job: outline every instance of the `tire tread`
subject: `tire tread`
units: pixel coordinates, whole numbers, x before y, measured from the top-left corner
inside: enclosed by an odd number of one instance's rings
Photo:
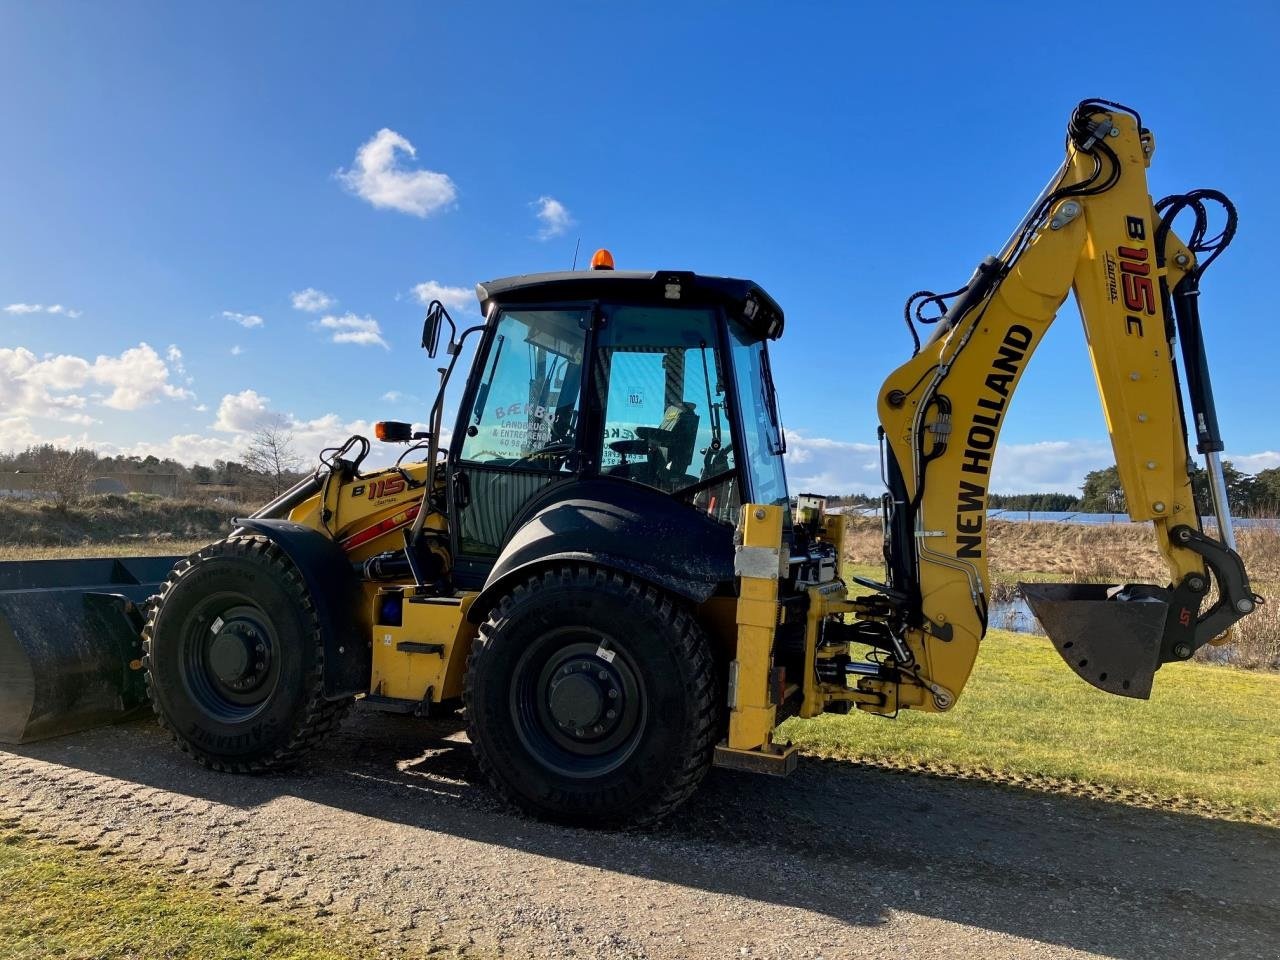
[[[672,813],[692,795],[709,769],[719,722],[713,659],[705,633],[688,606],[648,583],[621,573],[589,564],[561,564],[531,575],[498,599],[472,645],[466,666],[463,697],[467,710],[468,733],[479,768],[498,794],[511,804],[534,815],[546,816],[548,812],[511,789],[482,745],[475,728],[477,713],[474,707],[474,682],[486,668],[494,637],[519,606],[537,594],[551,588],[607,593],[645,608],[662,623],[678,657],[691,665],[684,690],[692,720],[683,733],[682,763],[667,774],[666,781],[644,808],[628,810],[624,818],[616,817],[602,794],[598,809],[590,811],[590,820],[577,816],[567,817],[589,825],[644,827],[656,823]]]
[[[324,645],[314,604],[296,566],[274,542],[261,535],[234,535],[203,548],[178,563],[155,596],[148,602],[148,617],[142,633],[143,662],[147,692],[159,724],[182,750],[203,766],[216,771],[247,774],[258,774],[284,770],[294,766],[342,723],[354,699],[327,700],[323,694]],[[316,659],[302,713],[295,721],[289,739],[266,756],[244,761],[232,761],[211,756],[183,736],[167,719],[154,692],[154,681],[150,665],[152,641],[158,616],[172,590],[200,561],[229,554],[239,555],[272,568],[294,594],[306,622],[310,624]]]

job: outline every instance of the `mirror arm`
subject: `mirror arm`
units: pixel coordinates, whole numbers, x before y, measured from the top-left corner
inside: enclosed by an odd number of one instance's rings
[[[485,324],[478,324],[464,330],[460,336],[456,335],[457,327],[441,304],[441,311],[452,327],[447,351],[451,359],[446,367],[439,368],[440,382],[436,399],[431,410],[429,428],[427,468],[422,499],[412,527],[406,534],[406,557],[414,556],[430,507],[430,499],[433,493],[439,450],[439,440],[442,421],[445,392],[463,345],[470,335],[485,329]],[[425,587],[416,564],[416,559],[409,560],[414,576],[416,588],[421,589]]]

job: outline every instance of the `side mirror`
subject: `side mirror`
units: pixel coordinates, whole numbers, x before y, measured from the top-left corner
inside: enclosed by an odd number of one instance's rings
[[[437,300],[430,304],[424,323],[422,337],[422,346],[432,359],[437,355],[440,335],[443,321],[448,315],[442,303]],[[453,328],[451,317],[449,321]]]

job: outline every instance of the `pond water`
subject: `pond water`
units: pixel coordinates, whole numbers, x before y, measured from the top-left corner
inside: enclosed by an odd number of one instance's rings
[[[988,518],[1012,521],[1083,524],[1127,524],[1132,522],[1126,513],[1096,513],[1041,511],[1016,511],[993,508],[988,511]],[[1280,518],[1240,518],[1233,518],[1233,526],[1240,528],[1263,526],[1280,526]],[[845,510],[849,515],[856,516],[879,517],[880,507],[858,507]],[[1216,528],[1216,521],[1211,517],[1202,517],[1202,528],[1208,531]]]
[[[1017,596],[1012,599],[993,602],[989,605],[988,616],[989,627],[1018,633],[1044,635],[1044,630],[1022,597]],[[1231,646],[1218,646],[1206,645],[1197,654],[1197,659],[1215,663],[1234,663],[1233,650]]]
[[[1007,630],[1021,633],[1044,634],[1044,631],[1024,599],[1020,596],[1011,599],[992,602],[988,608],[988,623],[990,628]]]

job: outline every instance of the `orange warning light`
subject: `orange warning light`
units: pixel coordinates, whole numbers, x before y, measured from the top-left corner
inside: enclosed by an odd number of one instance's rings
[[[609,250],[602,248],[594,253],[591,262],[591,270],[614,270],[614,260],[612,255]]]

